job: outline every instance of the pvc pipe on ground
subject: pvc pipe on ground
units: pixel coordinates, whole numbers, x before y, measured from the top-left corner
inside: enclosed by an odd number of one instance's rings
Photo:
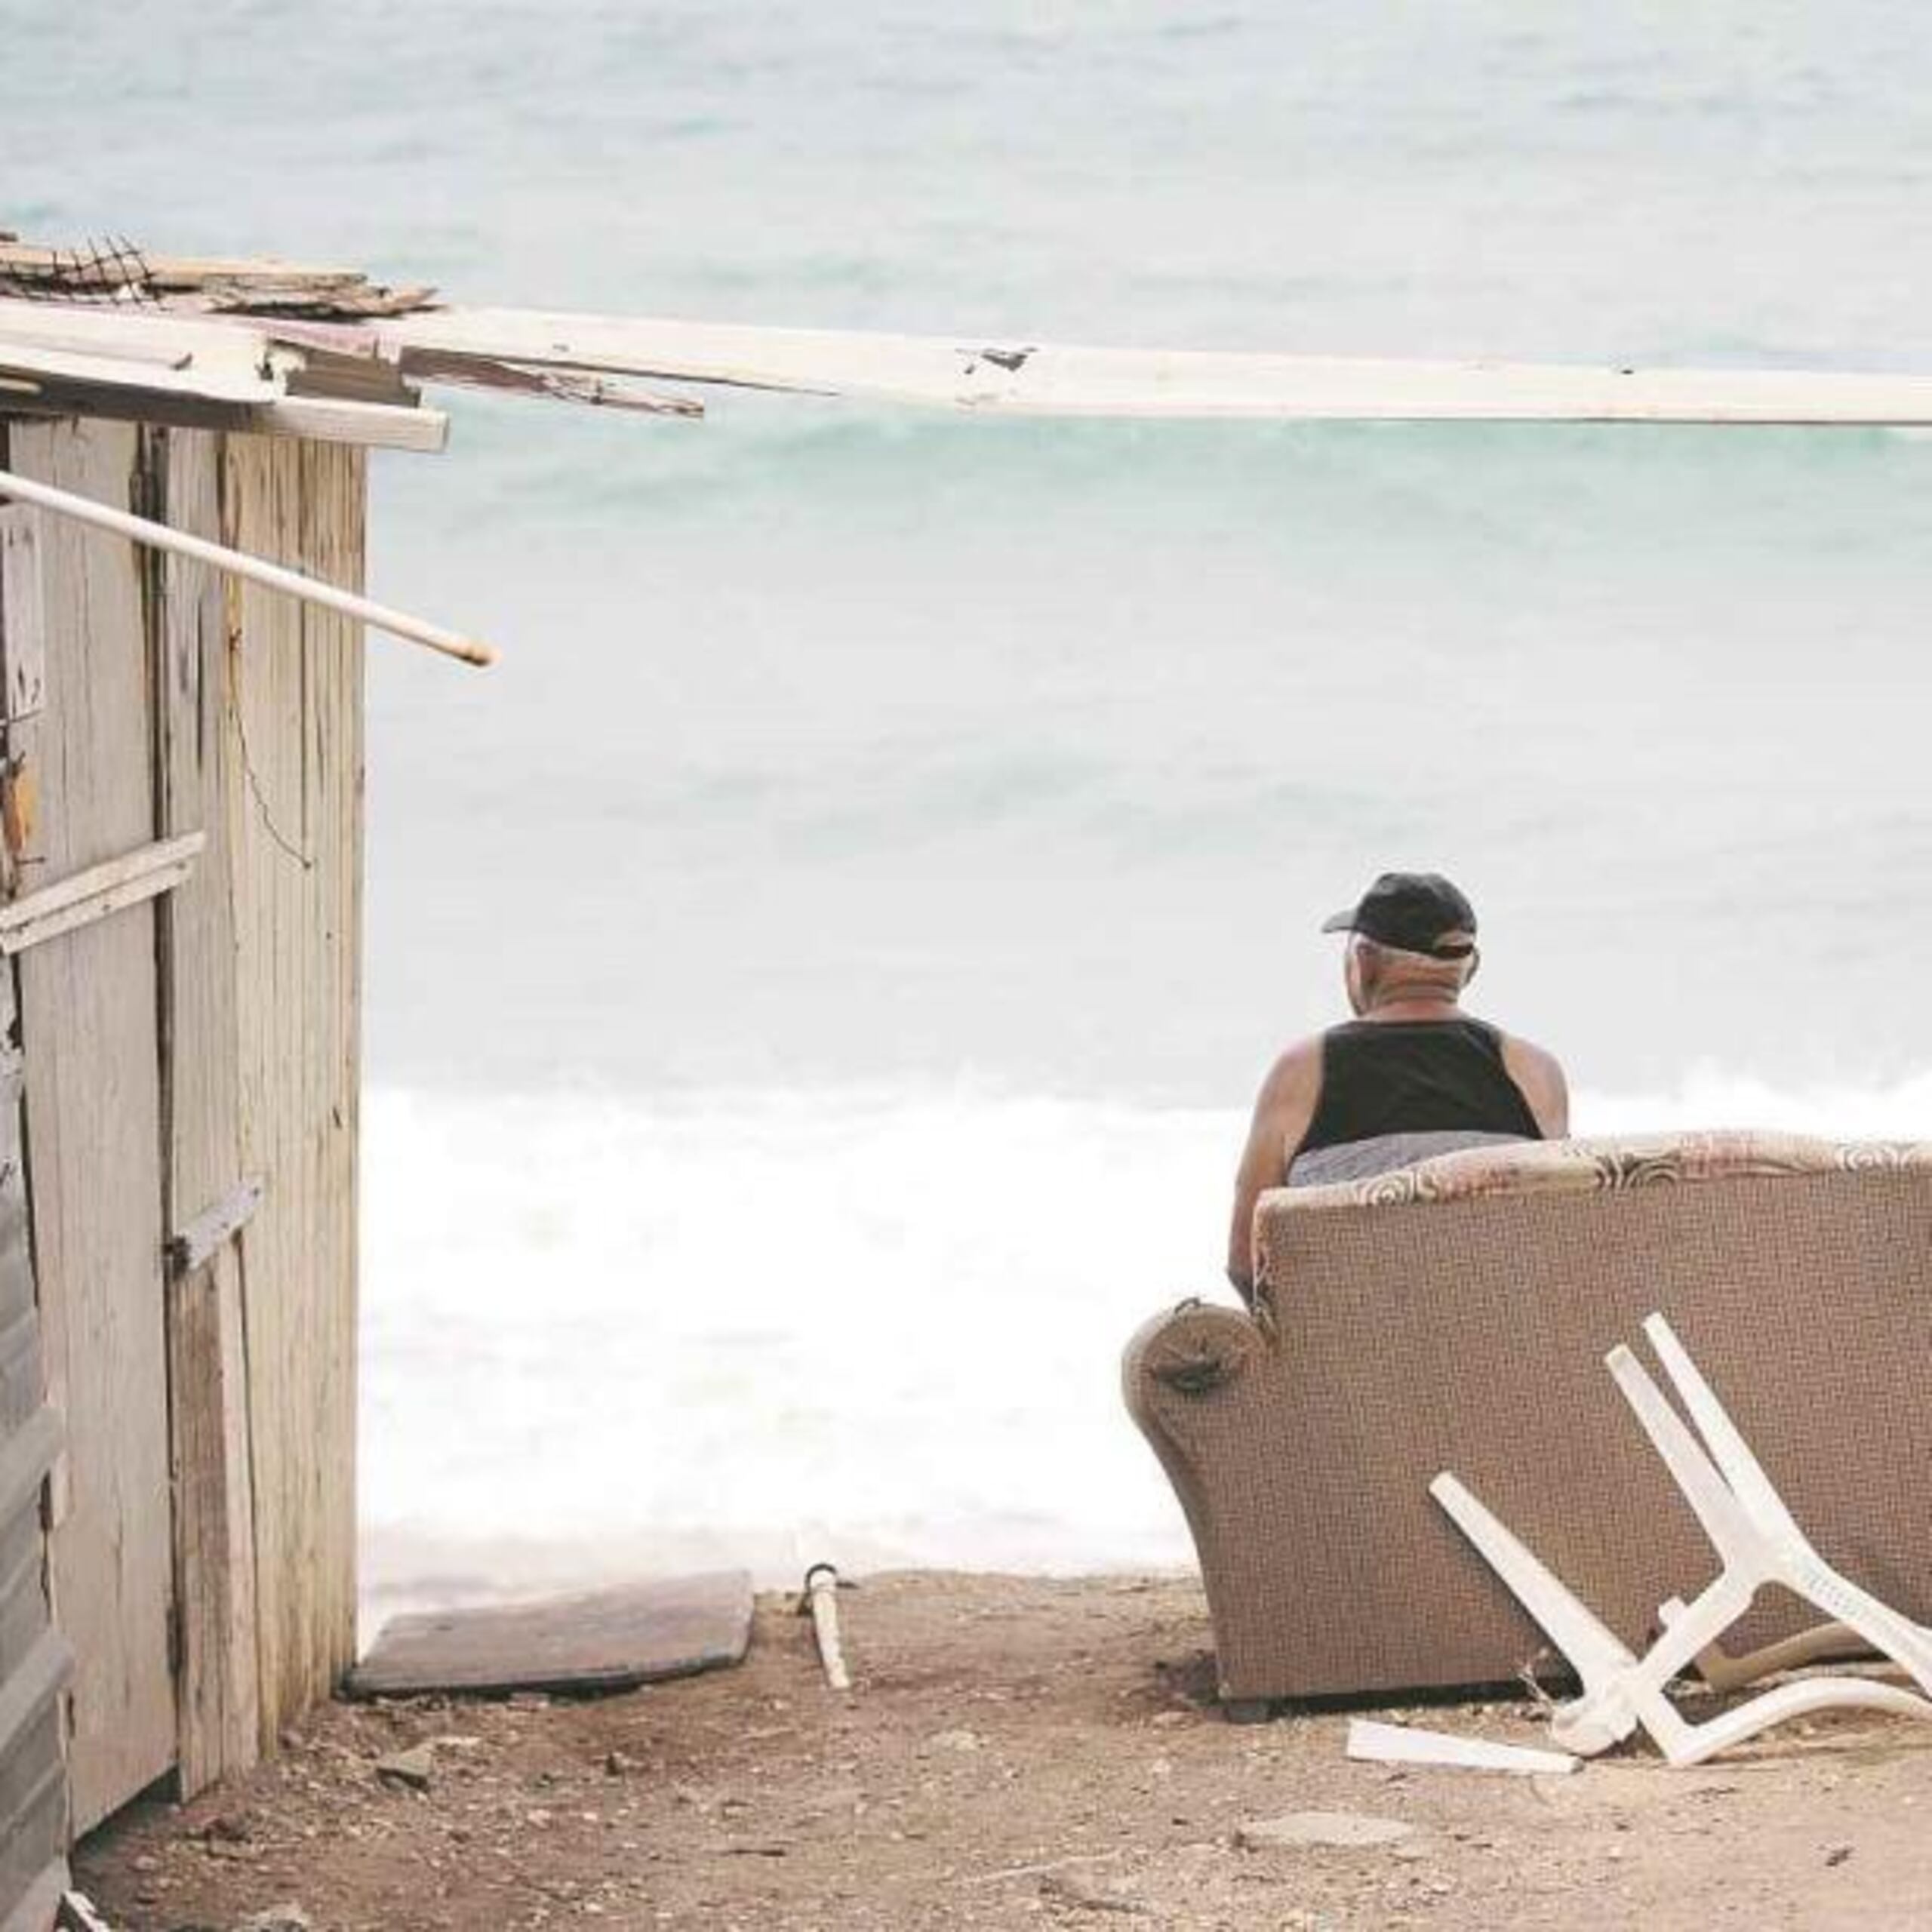
[[[840,1641],[836,1602],[838,1579],[836,1567],[828,1563],[818,1563],[808,1570],[804,1580],[804,1605],[811,1616],[820,1658],[829,1687],[835,1690],[848,1691],[852,1684],[843,1658]]]

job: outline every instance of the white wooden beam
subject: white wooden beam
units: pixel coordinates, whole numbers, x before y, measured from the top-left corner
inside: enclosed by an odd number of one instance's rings
[[[25,949],[157,897],[185,881],[205,842],[205,834],[198,832],[151,844],[88,868],[0,907],[0,955],[13,956]]]
[[[442,413],[353,394],[332,395],[308,368],[308,348],[285,340],[256,318],[207,319],[149,309],[115,309],[0,300],[0,385],[45,397],[48,408],[168,420],[170,398],[189,406],[211,404],[235,414],[214,417],[218,424],[263,433],[433,453],[447,443],[449,421]],[[309,377],[304,393],[290,393],[292,379]]]
[[[257,406],[251,413],[251,426],[264,433],[293,435],[314,441],[343,442],[363,447],[389,448],[417,453],[435,454],[446,448],[450,422],[446,413],[432,408],[365,403],[311,395],[286,397]]]
[[[277,345],[260,323],[184,317],[164,310],[62,304],[0,299],[0,368],[78,381],[116,382],[131,386],[232,401],[270,401],[281,395],[288,371],[301,366],[299,351]]]
[[[1552,364],[1395,360],[1050,346],[1027,340],[791,330],[528,310],[454,308],[374,320],[363,325],[408,368],[412,352],[469,355],[543,367],[923,405],[988,414],[1158,418],[1636,422],[1742,424],[1932,426],[1932,377],[1838,372],[1573,367]]]
[[[177,1275],[185,1275],[204,1265],[213,1255],[246,1227],[261,1201],[266,1186],[263,1177],[250,1176],[168,1240],[168,1253],[171,1268]]]

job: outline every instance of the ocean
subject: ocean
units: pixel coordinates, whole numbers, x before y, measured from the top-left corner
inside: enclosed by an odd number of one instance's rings
[[[731,1561],[783,1583],[814,1558],[1076,1570],[1185,1561],[1179,1511],[1117,1400],[1118,1350],[1143,1318],[1182,1294],[1216,1294],[1231,1172],[1254,1084],[1281,1044],[1339,1015],[1338,961],[1315,923],[1389,865],[1448,870],[1481,912],[1486,958],[1473,1004],[1566,1060],[1580,1131],[1686,1123],[1932,1133],[1932,1052],[1906,1025],[1931,924],[1922,599],[1932,549],[1932,441],[1880,431],[1004,423],[721,392],[699,424],[452,395],[450,453],[376,460],[372,590],[503,645],[488,675],[371,640],[362,1503],[369,1608]],[[1632,362],[1931,370],[1932,26],[1903,5],[1389,8],[991,5],[945,17],[882,5],[534,5],[156,0],[143,10],[0,0],[0,226],[51,239],[122,235],[157,249],[335,259],[474,302],[1089,343]]]

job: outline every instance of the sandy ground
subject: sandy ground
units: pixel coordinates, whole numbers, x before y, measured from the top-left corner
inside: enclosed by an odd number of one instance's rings
[[[1237,1727],[1213,1710],[1208,1620],[1192,1579],[1050,1580],[921,1573],[872,1579],[840,1598],[856,1690],[841,1697],[824,1688],[809,1629],[782,1600],[761,1600],[752,1654],[743,1667],[596,1702],[431,1700],[321,1709],[290,1736],[278,1761],[183,1808],[156,1801],[133,1807],[81,1848],[76,1880],[128,1932],[225,1931],[286,1900],[328,1932],[583,1926],[780,1928],[1153,1926],[1219,1928],[1932,1926],[1932,1727],[1884,1718],[1800,1724],[1703,1769],[1674,1773],[1640,1750],[1553,1779],[1357,1764],[1343,1758],[1346,1716],[1322,1713]],[[1241,1826],[1315,1808],[1398,1822],[1407,1835],[1364,1847],[1247,1847]],[[1440,1727],[1524,1743],[1543,1742],[1531,1707],[1509,1703],[1411,1714]],[[434,1740],[426,1790],[380,1776],[380,1758]]]

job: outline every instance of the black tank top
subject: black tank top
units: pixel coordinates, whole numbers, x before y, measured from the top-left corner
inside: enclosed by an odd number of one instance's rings
[[[1394,1134],[1463,1131],[1543,1137],[1530,1107],[1504,1065],[1500,1034],[1484,1022],[1459,1018],[1438,1021],[1388,1023],[1355,1021],[1332,1028],[1324,1035],[1322,1087],[1312,1123],[1296,1154]]]

